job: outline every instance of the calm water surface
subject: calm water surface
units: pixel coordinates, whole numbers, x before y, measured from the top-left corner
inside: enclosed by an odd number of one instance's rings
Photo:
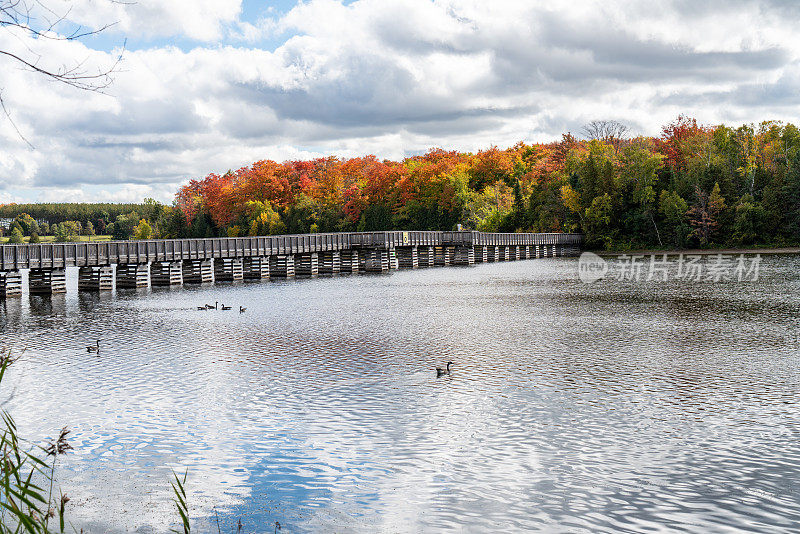
[[[240,517],[246,532],[270,532],[276,520],[289,532],[497,532],[792,531],[800,522],[800,344],[800,256],[776,256],[764,258],[758,283],[640,283],[603,281],[587,286],[577,280],[576,259],[550,259],[285,282],[252,283],[94,295],[77,293],[73,271],[68,294],[47,299],[26,296],[0,305],[0,345],[25,352],[3,388],[23,434],[35,439],[51,438],[66,424],[76,451],[62,458],[59,480],[69,497],[73,524],[90,532],[162,532],[177,525],[169,487],[170,469],[189,471],[189,495],[196,532],[217,532],[216,513],[223,532],[233,532]],[[197,311],[195,306],[216,300],[248,311]],[[437,380],[433,367],[452,359],[453,375]],[[101,356],[87,354],[84,347],[100,338]]]

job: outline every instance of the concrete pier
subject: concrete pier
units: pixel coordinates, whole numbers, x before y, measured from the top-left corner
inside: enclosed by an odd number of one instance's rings
[[[78,290],[89,291],[109,291],[113,290],[113,286],[114,270],[112,266],[86,266],[79,268],[78,285]]]
[[[31,269],[29,275],[29,290],[31,294],[53,294],[66,292],[66,276],[65,269]]]
[[[182,263],[182,273],[183,283],[190,284],[213,283],[213,269],[212,260],[184,260]]]

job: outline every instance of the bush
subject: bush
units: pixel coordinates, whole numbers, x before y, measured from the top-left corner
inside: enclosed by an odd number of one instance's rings
[[[23,235],[18,225],[12,231],[8,243],[17,244],[23,243]]]
[[[40,239],[38,234],[36,232],[32,232],[29,241],[29,243],[40,243]]]
[[[132,214],[118,216],[113,226],[113,233],[112,235],[115,240],[128,240],[134,233],[134,229],[136,226],[137,219],[135,214],[131,213]]]
[[[55,228],[53,232],[54,238],[54,242],[65,242],[69,240],[69,235],[65,226],[64,223],[59,223]]]

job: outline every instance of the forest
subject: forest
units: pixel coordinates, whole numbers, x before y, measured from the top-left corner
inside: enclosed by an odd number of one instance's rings
[[[102,205],[80,222],[111,228],[115,238],[244,236],[292,233],[384,230],[448,230],[456,228],[505,232],[583,232],[589,248],[612,250],[731,246],[796,246],[800,244],[800,130],[792,124],[771,121],[734,127],[701,125],[694,119],[682,115],[663,127],[659,137],[631,137],[622,123],[598,120],[584,127],[583,140],[566,133],[558,142],[539,144],[519,143],[507,149],[491,147],[473,154],[436,148],[400,161],[381,160],[373,156],[278,162],[263,159],[241,168],[194,179],[179,188],[171,207],[149,199],[140,205]],[[0,206],[0,217],[13,218],[25,213],[36,219],[63,223],[67,217],[56,204],[46,209],[19,205]]]

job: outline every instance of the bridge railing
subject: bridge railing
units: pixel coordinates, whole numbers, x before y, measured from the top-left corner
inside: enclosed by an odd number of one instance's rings
[[[453,232],[425,231],[382,231],[378,232],[329,233],[227,238],[213,238],[102,242],[94,243],[63,243],[0,245],[0,270],[16,270],[22,268],[60,268],[70,266],[82,266],[238,257],[297,254],[344,250],[361,247],[387,248],[409,246],[538,245],[544,244],[581,245],[583,235],[554,233],[536,234],[484,233],[471,231]]]

